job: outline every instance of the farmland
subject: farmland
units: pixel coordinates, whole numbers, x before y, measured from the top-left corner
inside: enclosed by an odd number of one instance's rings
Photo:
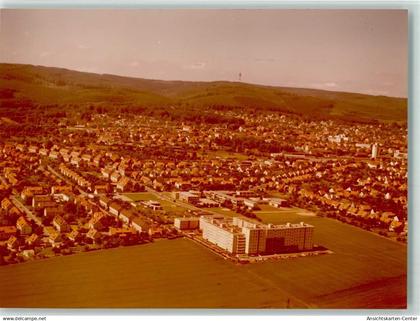
[[[11,291],[2,291],[0,295],[1,306],[6,307],[16,306],[25,307],[186,307],[268,307],[277,306],[284,307],[290,295],[285,293],[282,289],[266,280],[258,280],[244,268],[244,274],[237,271],[242,268],[222,259],[206,249],[186,239],[180,239],[173,241],[159,241],[154,244],[87,253],[68,257],[58,257],[48,260],[21,264],[17,266],[7,266],[0,269],[0,283]],[[291,299],[291,305],[303,305],[297,300]]]
[[[357,306],[379,307],[383,305],[399,306],[405,302],[406,288],[406,269],[407,251],[406,246],[381,237],[377,235],[331,219],[290,214],[272,214],[257,214],[264,222],[279,224],[287,222],[295,223],[303,221],[315,226],[315,242],[333,251],[334,255],[321,256],[308,259],[306,264],[302,264],[292,261],[283,264],[280,269],[274,269],[275,263],[266,263],[257,267],[252,265],[252,269],[258,268],[259,273],[268,272],[273,279],[283,284],[285,289],[293,289],[298,293],[304,294],[305,299],[323,306],[331,304],[338,308]],[[286,275],[290,277],[292,273],[297,282],[287,282]],[[337,300],[336,296],[347,292],[348,296],[342,295],[342,301]],[[329,298],[336,303],[327,302]],[[390,303],[390,295],[394,301]],[[378,287],[383,289],[378,293]],[[309,283],[315,285],[308,287]],[[388,291],[388,287],[394,291]]]
[[[237,265],[225,260],[202,247],[188,240],[158,241],[152,244],[79,254],[68,257],[60,257],[0,268],[0,282],[8,291],[0,292],[0,305],[6,307],[156,307],[259,308],[286,308],[288,303],[291,308],[405,308],[406,250],[405,246],[351,226],[333,220],[316,217],[305,217],[294,214],[258,214],[266,222],[276,223],[305,221],[315,226],[315,242],[332,250],[334,254],[245,265]]]

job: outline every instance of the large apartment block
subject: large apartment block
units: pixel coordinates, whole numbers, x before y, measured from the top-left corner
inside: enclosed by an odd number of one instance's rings
[[[279,225],[265,224],[257,223],[247,219],[236,217],[232,219],[228,219],[221,217],[203,217],[200,218],[200,228],[203,233],[203,238],[234,254],[247,254],[251,255],[264,254],[271,254],[307,250],[313,249],[313,235],[314,227],[304,223]]]
[[[236,254],[241,254],[245,253],[245,236],[241,232],[240,228],[231,224],[227,224],[223,218],[219,217],[206,217],[202,216],[200,219],[200,228],[203,234],[202,233],[203,238],[207,240],[225,250],[231,253]]]

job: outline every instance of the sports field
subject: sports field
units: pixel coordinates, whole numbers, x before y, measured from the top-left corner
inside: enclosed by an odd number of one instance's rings
[[[7,307],[195,307],[220,308],[286,308],[288,304],[292,308],[404,308],[406,303],[406,246],[351,226],[329,219],[296,215],[259,214],[264,221],[275,223],[304,221],[316,226],[315,235],[316,242],[332,250],[333,254],[243,265],[236,265],[216,255],[200,245],[186,239],[164,240],[144,245],[106,250],[0,267],[0,283],[6,291],[0,291],[0,306]]]

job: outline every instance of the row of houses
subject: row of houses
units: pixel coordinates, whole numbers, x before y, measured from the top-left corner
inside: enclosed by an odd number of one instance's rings
[[[82,176],[76,172],[67,167],[66,165],[62,163],[62,164],[59,165],[59,169],[62,174],[67,177],[68,177],[77,183],[80,187],[89,189],[90,191],[91,189],[91,182],[90,182]]]
[[[105,196],[101,196],[99,199],[99,203],[103,209],[109,212],[113,216],[118,219],[122,222],[127,226],[131,226],[139,233],[143,232],[148,230],[148,225],[144,220],[139,217],[130,209],[125,208],[119,203]]]

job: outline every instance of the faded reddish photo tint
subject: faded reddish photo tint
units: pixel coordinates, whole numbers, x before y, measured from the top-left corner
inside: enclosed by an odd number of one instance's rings
[[[91,10],[1,10],[0,40],[0,282],[7,291],[0,291],[0,307],[17,308],[115,308],[403,309],[407,307],[407,98],[407,11],[394,10]]]

